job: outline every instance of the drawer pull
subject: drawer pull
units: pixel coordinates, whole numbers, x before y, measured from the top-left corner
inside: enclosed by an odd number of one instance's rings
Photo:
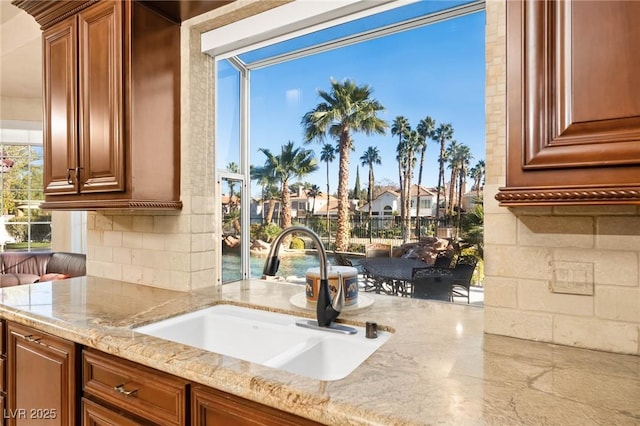
[[[33,337],[33,335],[28,335],[23,338],[29,342],[39,343],[39,342],[41,339],[41,337]]]
[[[128,391],[125,389],[125,385],[123,384],[121,384],[114,387],[114,390],[123,395],[128,396],[135,396],[135,393],[137,393],[138,389],[135,389]]]

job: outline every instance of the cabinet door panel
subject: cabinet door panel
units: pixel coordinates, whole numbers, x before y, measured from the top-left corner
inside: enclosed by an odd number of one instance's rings
[[[46,426],[72,426],[77,424],[77,418],[75,398],[76,378],[75,348],[74,344],[53,336],[15,324],[8,324],[8,405],[7,409],[9,426],[18,426],[36,424]]]
[[[122,39],[122,5],[118,2],[106,2],[97,4],[79,13],[79,90],[81,95],[79,109],[80,156],[81,160],[80,181],[80,191],[84,193],[95,192],[125,191],[124,166],[123,96]]]
[[[524,3],[524,37],[530,44],[525,47],[525,69],[515,77],[524,79],[523,89],[525,112],[524,120],[525,156],[523,168],[535,170],[545,168],[595,166],[606,163],[607,165],[640,164],[640,59],[640,55],[635,54],[640,38],[638,31],[630,27],[635,20],[635,25],[640,24],[640,2],[592,2],[547,1]]]
[[[535,204],[545,205],[562,204],[608,204],[637,203],[640,199],[640,56],[637,52],[640,44],[640,2],[616,1],[584,1],[525,0],[506,2],[507,16],[507,134],[508,142],[506,187],[495,197],[504,205]]]
[[[44,177],[45,193],[50,194],[72,194],[77,192],[75,169],[78,164],[77,140],[76,105],[76,22],[75,17],[62,22],[43,33],[44,75],[44,140]]]

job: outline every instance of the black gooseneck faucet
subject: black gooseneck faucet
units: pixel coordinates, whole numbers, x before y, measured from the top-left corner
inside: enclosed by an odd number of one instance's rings
[[[288,235],[295,233],[303,233],[311,237],[316,246],[320,262],[320,281],[316,312],[317,316],[317,326],[322,327],[339,328],[343,332],[349,328],[344,326],[332,325],[339,315],[345,303],[345,297],[342,282],[340,278],[335,297],[331,301],[328,278],[328,269],[326,252],[323,244],[318,235],[312,230],[306,227],[300,226],[292,226],[282,231],[275,239],[271,246],[271,248],[263,269],[263,279],[269,276],[275,276],[278,269],[279,263],[278,252],[283,239]],[[298,324],[306,327],[307,325]]]

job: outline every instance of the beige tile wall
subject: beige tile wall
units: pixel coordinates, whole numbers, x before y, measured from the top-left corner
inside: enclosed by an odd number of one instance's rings
[[[490,0],[487,4],[487,80],[486,84],[487,144],[486,151],[487,185],[485,189],[485,332],[528,339],[630,354],[640,354],[640,262],[640,212],[636,206],[507,208],[497,206],[494,196],[505,181],[505,2]],[[561,262],[578,262],[592,267],[593,295],[581,295],[553,293],[549,289],[554,276],[554,267]]]

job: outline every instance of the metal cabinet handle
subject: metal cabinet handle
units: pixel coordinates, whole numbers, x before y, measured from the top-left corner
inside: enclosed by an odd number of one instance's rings
[[[39,341],[43,338],[41,337],[33,337],[33,335],[28,335],[23,338],[29,342],[39,343]]]
[[[115,385],[114,390],[123,395],[128,396],[135,396],[135,393],[137,393],[138,389],[135,389],[128,391],[125,389],[125,384],[120,384],[116,386]]]
[[[73,174],[73,178],[74,178],[76,182],[80,182],[80,177],[81,179],[80,171],[84,168],[80,167],[77,167],[73,168],[68,168],[67,170],[67,174],[66,178],[69,185],[73,185],[74,183],[72,179],[72,172]]]

